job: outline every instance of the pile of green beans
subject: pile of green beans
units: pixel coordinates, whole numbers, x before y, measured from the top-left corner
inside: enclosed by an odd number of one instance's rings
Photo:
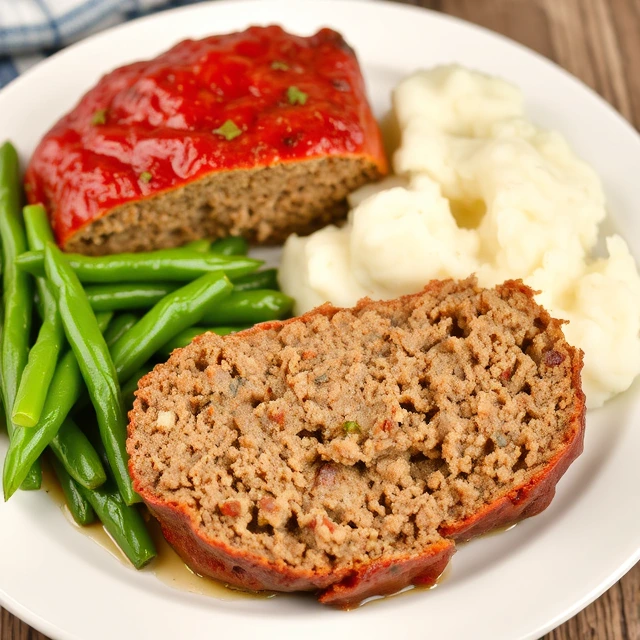
[[[129,476],[126,443],[127,412],[132,408],[139,379],[176,349],[187,345],[194,337],[209,330],[223,336],[266,321],[285,318],[290,314],[293,301],[278,290],[276,269],[260,269],[262,262],[247,257],[248,246],[244,239],[235,237],[196,240],[180,248],[98,257],[62,253],[56,246],[46,212],[40,204],[21,208],[18,157],[10,142],[0,147],[0,242],[2,249],[2,303],[0,307],[0,394],[7,418],[9,446],[1,472],[5,501],[19,489],[38,490],[42,481],[41,460],[45,459],[60,483],[70,512],[78,525],[85,526],[99,520],[136,568],[144,566],[157,554],[138,505],[140,499]],[[38,330],[33,341],[31,327],[33,317]]]

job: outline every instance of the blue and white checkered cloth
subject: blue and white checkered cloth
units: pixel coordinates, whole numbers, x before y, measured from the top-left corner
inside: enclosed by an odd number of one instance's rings
[[[0,0],[0,88],[7,84],[25,70],[52,53],[80,39],[121,22],[156,11],[193,3],[202,0]]]

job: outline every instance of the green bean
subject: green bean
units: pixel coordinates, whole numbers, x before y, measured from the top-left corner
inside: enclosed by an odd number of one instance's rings
[[[157,351],[157,355],[168,358],[175,349],[182,348],[186,346],[192,342],[194,338],[207,332],[217,333],[215,334],[222,336],[244,330],[249,327],[205,327],[195,326],[184,330],[166,343]]]
[[[65,447],[65,432],[58,434],[61,425],[80,396],[84,387],[81,373],[75,356],[72,351],[67,351],[59,360],[48,392],[39,423],[33,428],[18,428],[15,432],[6,455],[3,471],[3,484],[5,501],[9,499],[27,475],[31,466],[57,435],[61,447]],[[97,316],[98,326],[105,330],[112,314],[102,313]],[[73,470],[69,471],[74,475]]]
[[[10,441],[12,439],[15,429],[11,419],[16,396],[22,374],[27,363],[33,299],[32,280],[28,275],[16,268],[15,259],[26,250],[27,244],[20,209],[20,190],[18,157],[14,147],[6,141],[0,148],[0,238],[2,246],[3,272],[4,322],[0,352],[2,392],[7,419],[7,429]],[[22,485],[24,489],[32,490],[40,488],[42,479],[41,468],[36,461],[27,474]]]
[[[79,428],[73,420],[67,417],[52,440],[49,446],[57,458],[76,482],[90,489],[99,488],[106,480],[106,474],[99,455],[84,433]]]
[[[53,292],[44,278],[37,278],[36,283],[43,319],[36,342],[29,352],[27,365],[24,370],[16,396],[12,417],[14,423],[23,427],[34,427],[38,422],[55,369],[60,352],[65,343],[64,332]],[[53,236],[45,210],[41,205],[25,206],[23,212],[30,249],[41,250],[47,241],[53,241]]]
[[[86,526],[93,523],[96,517],[95,513],[89,502],[83,496],[75,483],[64,467],[56,457],[52,455],[49,459],[62,490],[69,510],[76,523],[81,526]]]
[[[179,248],[137,253],[125,253],[96,257],[77,254],[64,254],[64,259],[75,272],[79,280],[84,283],[145,282],[186,282],[210,272],[224,273],[230,277],[241,276],[256,270],[263,262],[242,256],[224,256]],[[20,269],[39,276],[43,275],[44,256],[42,252],[28,252],[15,260]]]
[[[122,335],[138,321],[139,317],[133,314],[122,314],[114,319],[114,313],[109,311],[104,311],[95,313],[96,320],[108,346],[109,347]],[[85,385],[84,392],[74,406],[73,413],[76,414],[91,404],[91,400]],[[119,319],[124,316],[126,316],[123,321]],[[78,372],[79,377],[82,378],[82,374]]]
[[[232,286],[226,276],[218,273],[209,273],[166,296],[156,305],[131,329],[116,342],[111,349],[111,353],[119,381],[127,381],[136,369],[143,365],[158,349],[175,335],[200,320],[206,310],[230,294]]]
[[[277,269],[265,269],[260,271],[233,279],[234,288],[234,292],[246,291],[260,289],[280,290],[277,278]]]
[[[116,372],[109,350],[79,280],[60,250],[53,243],[48,243],[45,250],[45,267],[47,276],[54,286],[59,310],[67,339],[75,355],[95,409],[102,441],[108,456],[111,469],[124,499],[128,505],[137,502],[139,498],[133,489],[127,468],[128,460],[125,443],[127,422]]]
[[[204,315],[202,321],[207,324],[215,326],[220,325],[251,324],[283,318],[289,313],[293,305],[293,299],[280,292],[267,290],[252,290],[238,293],[234,291],[229,297],[209,309]]]
[[[148,309],[158,302],[165,296],[175,290],[178,285],[174,283],[124,283],[118,284],[89,285],[85,287],[85,293],[94,311],[116,310]]]
[[[204,239],[198,239],[187,243],[182,246],[183,249],[188,249],[204,253],[208,252],[211,246],[212,241],[209,239],[202,238]]]
[[[152,364],[139,368],[122,387],[123,401],[126,407],[129,411],[132,407],[135,399],[135,391],[137,390],[140,379],[143,377],[153,369]]]
[[[103,333],[107,345],[110,349],[119,338],[138,322],[139,316],[132,314],[127,313],[116,316]],[[74,407],[74,413],[77,414],[81,412],[90,405],[90,398],[88,393],[84,393]],[[95,315],[98,316],[108,312],[101,312]]]
[[[211,245],[209,249],[211,253],[215,253],[221,255],[231,256],[242,255],[246,255],[248,251],[248,243],[243,237],[235,236],[230,236],[214,241]]]
[[[69,412],[80,395],[82,388],[82,380],[76,360],[73,353],[69,351],[60,360],[56,368],[38,425],[33,428],[17,428],[11,441],[6,456],[3,471],[3,484],[5,501],[9,499],[27,475],[32,464],[36,461],[55,435]]]
[[[94,285],[85,286],[85,291],[94,311],[129,309],[143,309],[151,307],[179,286],[175,283],[126,283],[122,284]],[[257,290],[266,290],[277,291],[277,270],[270,269],[243,277],[234,281],[234,293]]]
[[[77,484],[78,491],[92,506],[108,533],[136,568],[140,569],[156,556],[156,550],[152,539],[146,528],[144,521],[138,510],[134,507],[127,505],[118,491],[114,488],[104,486],[94,490],[89,490]]]
[[[107,332],[111,325],[112,321],[114,317],[114,313],[107,311],[95,313],[95,317],[100,330],[103,334]]]
[[[103,333],[107,346],[110,348],[115,342],[138,322],[139,317],[134,314],[128,313],[117,315]]]

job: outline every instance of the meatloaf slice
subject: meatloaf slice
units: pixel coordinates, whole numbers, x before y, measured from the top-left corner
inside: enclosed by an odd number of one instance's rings
[[[195,571],[247,589],[319,590],[320,601],[349,608],[368,596],[391,593],[407,585],[433,582],[454,551],[454,543],[540,512],[550,503],[558,480],[582,449],[585,407],[579,379],[583,354],[566,343],[559,322],[534,302],[532,291],[517,280],[492,289],[480,289],[473,278],[462,282],[434,281],[421,293],[386,302],[363,300],[353,309],[338,309],[327,305],[287,322],[269,323],[223,338],[205,333],[142,379],[130,418],[128,447],[133,484],[161,525],[168,541]]]
[[[254,27],[242,32],[184,41],[156,58],[124,66],[105,76],[45,135],[32,157],[25,176],[28,200],[46,204],[58,242],[65,250],[95,255],[175,246],[201,236],[243,235],[257,243],[281,243],[291,232],[306,233],[346,216],[346,193],[383,175],[387,169],[380,133],[367,101],[364,83],[354,52],[338,33],[326,28],[309,37],[295,36],[275,27]]]

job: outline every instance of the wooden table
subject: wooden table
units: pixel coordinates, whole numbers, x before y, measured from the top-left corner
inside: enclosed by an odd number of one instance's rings
[[[636,127],[640,129],[640,0],[396,0],[410,4],[422,6],[454,15],[505,34],[550,58],[587,83],[606,99]],[[545,640],[640,640],[640,563],[607,592],[578,615],[544,637]],[[44,636],[0,608],[0,640],[47,640]]]

